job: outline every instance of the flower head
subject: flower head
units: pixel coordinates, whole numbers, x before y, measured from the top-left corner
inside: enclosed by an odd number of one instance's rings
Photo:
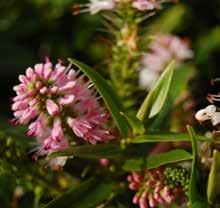
[[[184,192],[187,190],[189,181],[189,176],[185,169],[179,167],[177,168],[160,168],[148,171],[146,171],[144,175],[140,173],[135,172],[128,176],[127,180],[128,180],[130,189],[136,192],[133,198],[133,203],[138,204],[140,208],[144,208],[151,207],[151,208],[156,207],[159,205],[166,205],[172,202],[177,200],[177,198],[185,198]],[[184,200],[180,201],[183,202]]]
[[[67,148],[69,144],[69,137],[73,133],[77,137],[82,139],[90,143],[95,144],[98,142],[106,142],[113,138],[109,131],[104,127],[108,119],[108,115],[105,109],[100,104],[94,95],[94,91],[90,89],[91,83],[86,83],[82,77],[78,77],[77,72],[72,69],[67,68],[60,62],[53,66],[51,62],[47,59],[46,63],[37,64],[32,68],[28,68],[26,71],[26,75],[19,75],[20,84],[14,87],[14,89],[17,95],[13,100],[12,108],[15,117],[12,121],[16,124],[29,124],[27,135],[32,136],[36,136],[40,146],[38,154],[48,154],[56,150],[61,150]],[[62,160],[61,164],[64,164],[63,159]]]

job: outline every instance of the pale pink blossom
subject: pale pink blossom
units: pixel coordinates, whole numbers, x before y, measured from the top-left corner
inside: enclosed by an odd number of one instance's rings
[[[156,0],[135,0],[132,2],[132,6],[140,11],[152,10],[161,8],[161,4],[160,1]]]
[[[142,65],[139,76],[140,84],[141,88],[144,88],[151,89],[157,79],[162,71],[167,65],[169,63],[173,60],[175,60],[176,66],[180,66],[182,63],[188,59],[192,58],[193,54],[192,50],[191,50],[187,41],[185,41],[178,37],[173,35],[157,35],[154,39],[149,45],[149,52],[143,55],[142,64]]]
[[[59,62],[54,67],[48,59],[45,64],[36,64],[33,70],[31,67],[26,70],[26,75],[19,75],[20,84],[14,87],[17,95],[13,100],[12,109],[14,112],[14,117],[13,122],[16,124],[27,124],[29,125],[27,133],[30,136],[36,136],[39,146],[37,154],[40,155],[49,154],[55,151],[62,150],[68,148],[70,142],[70,138],[78,137],[89,143],[94,144],[103,142],[107,142],[113,138],[112,134],[107,128],[107,123],[109,119],[106,109],[102,107],[94,95],[95,91],[89,87],[92,87],[90,82],[85,82],[83,76],[78,77],[76,72],[72,69],[67,68]]]

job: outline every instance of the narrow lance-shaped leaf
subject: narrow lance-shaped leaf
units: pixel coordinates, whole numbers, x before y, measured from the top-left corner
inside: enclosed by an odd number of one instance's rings
[[[195,208],[206,208],[207,206],[206,202],[202,200],[202,198],[200,194],[200,191],[199,186],[202,185],[201,182],[200,173],[199,175],[198,158],[199,151],[198,147],[196,135],[192,127],[191,126],[187,126],[188,132],[190,136],[192,143],[193,154],[193,158],[192,165],[190,182],[189,191],[189,197],[190,207]]]
[[[49,156],[50,158],[62,156],[72,156],[90,159],[100,159],[105,158],[110,159],[118,157],[122,154],[122,150],[119,145],[111,144],[98,144],[96,145],[84,145],[76,147],[71,147],[63,151],[54,152]]]
[[[158,129],[167,129],[167,127],[169,127],[171,122],[173,123],[177,123],[178,125],[178,121],[174,121],[179,119],[178,117],[173,117],[172,120],[171,120],[167,122],[167,117],[168,119],[173,111],[174,104],[175,102],[182,94],[184,92],[188,89],[188,82],[193,75],[195,71],[195,69],[193,65],[188,64],[180,67],[176,70],[174,70],[174,72],[170,88],[167,97],[166,101],[163,107],[158,115],[150,121],[148,127],[148,132],[149,130]]]
[[[192,155],[184,150],[180,149],[175,149],[177,150],[172,150],[167,152],[148,156],[146,160],[142,159],[144,158],[138,159],[134,159],[128,160],[124,163],[123,168],[124,170],[129,171],[140,171],[147,168],[147,169],[151,169],[159,167],[167,164],[179,162],[187,160],[191,160],[193,158]]]
[[[163,106],[166,100],[169,90],[171,82],[174,69],[174,61],[172,61],[166,68],[151,91],[148,94],[140,108],[137,114],[137,118],[142,121],[144,121],[148,119],[153,117],[159,113]]]
[[[217,197],[220,197],[220,152],[219,152],[216,150],[214,150],[213,157],[213,162],[209,176],[208,181],[207,190],[207,194],[208,202],[211,204],[215,203],[215,199],[216,201]]]
[[[123,113],[123,109],[118,98],[114,92],[111,88],[107,83],[105,79],[95,71],[85,64],[82,63],[74,59],[69,59],[70,63],[74,64],[75,66],[79,67],[79,69],[83,71],[94,84],[97,90],[100,94],[114,119],[120,131],[122,136],[125,137],[128,135],[129,130],[129,126],[126,120],[121,114],[122,111]]]
[[[165,142],[169,141],[176,142],[187,141],[191,141],[190,136],[188,134],[180,133],[173,133],[169,132],[167,133],[154,133],[145,135],[141,135],[134,137],[131,139],[130,140],[131,143],[144,143],[161,142]],[[197,136],[197,140],[202,141],[212,141],[211,139],[204,136]]]

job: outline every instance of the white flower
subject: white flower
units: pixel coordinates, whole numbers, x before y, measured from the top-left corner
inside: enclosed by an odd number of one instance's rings
[[[114,9],[115,5],[115,1],[113,0],[90,0],[89,9],[89,10],[92,15],[97,13],[103,10],[109,10]]]
[[[214,126],[215,126],[220,123],[220,112],[217,112],[217,108],[213,105],[210,105],[208,106],[204,109],[201,110],[196,113],[195,117],[197,120],[202,122],[207,120],[211,120],[211,121],[213,125]]]

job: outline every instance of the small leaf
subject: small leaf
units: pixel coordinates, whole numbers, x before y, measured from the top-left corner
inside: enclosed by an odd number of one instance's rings
[[[149,93],[145,99],[139,110],[137,114],[137,118],[142,121],[144,121],[148,119],[153,117],[159,113],[163,106],[166,100],[169,90],[171,82],[174,69],[174,61],[172,61],[166,68],[151,91]]]
[[[124,169],[122,170],[129,171],[139,171],[143,170],[146,166],[146,160],[142,159],[132,159],[125,161],[125,162],[122,168]]]
[[[173,120],[167,121],[167,119],[172,115],[170,115],[173,111],[173,107],[175,102],[188,88],[189,87],[188,82],[190,79],[194,74],[196,70],[195,69],[192,65],[184,65],[175,70],[174,72],[170,88],[167,97],[166,101],[163,107],[158,115],[150,121],[149,122],[147,128],[149,132],[149,130],[158,129],[166,129],[170,126],[170,122],[178,125],[178,120],[179,118],[174,117],[172,118]],[[176,118],[177,121],[175,121]]]
[[[101,159],[103,158],[110,159],[118,157],[122,154],[122,151],[119,145],[111,144],[99,144],[95,145],[84,145],[76,147],[71,147],[63,151],[61,151],[55,152],[48,156],[51,158],[61,156],[72,156],[90,159]]]
[[[214,150],[213,157],[213,163],[210,172],[208,180],[207,190],[207,194],[208,202],[211,204],[213,204],[217,198],[219,195],[220,197],[220,152],[219,152],[216,150]]]
[[[159,142],[164,142],[171,141],[176,142],[187,141],[191,141],[190,136],[188,134],[180,133],[152,133],[154,134],[142,135],[134,137],[129,141],[132,143],[142,143]],[[211,139],[203,136],[197,136],[197,140],[202,141],[212,141]]]
[[[126,171],[140,171],[147,168],[147,169],[151,169],[159,167],[167,164],[174,163],[187,160],[191,160],[193,158],[192,155],[184,150],[180,149],[176,149],[178,150],[172,150],[167,152],[149,156],[145,159],[142,158],[138,159],[132,159],[128,160],[124,163],[123,168]]]
[[[88,181],[84,182],[77,187],[68,191],[59,197],[53,200],[49,203],[46,205],[42,207],[45,208],[69,208],[71,204],[72,204],[78,201],[80,197],[85,196],[85,194],[89,194],[89,190],[90,190],[96,185],[97,181],[96,179],[89,179]]]
[[[173,163],[182,161],[189,160],[193,158],[192,155],[184,150],[180,149],[175,149],[177,150],[172,150],[168,152],[158,154],[149,156],[147,159],[146,164],[148,169],[152,169],[163,165]]]
[[[94,83],[97,90],[100,94],[114,119],[120,131],[122,136],[125,137],[128,135],[130,128],[129,130],[129,126],[125,118],[122,116],[120,112],[123,112],[123,109],[121,103],[120,103],[118,98],[114,92],[108,84],[104,78],[103,78],[95,71],[88,66],[74,59],[69,59],[70,63],[71,63],[78,67],[87,75],[90,80]]]
[[[199,150],[197,142],[197,137],[192,127],[191,126],[187,126],[188,132],[190,136],[192,143],[193,155],[193,159],[191,171],[190,185],[189,188],[189,200],[191,207],[196,208],[200,208],[198,207],[204,208],[202,207],[206,208],[206,202],[203,201],[201,196],[200,189],[201,180],[199,171],[198,162],[198,158]]]

